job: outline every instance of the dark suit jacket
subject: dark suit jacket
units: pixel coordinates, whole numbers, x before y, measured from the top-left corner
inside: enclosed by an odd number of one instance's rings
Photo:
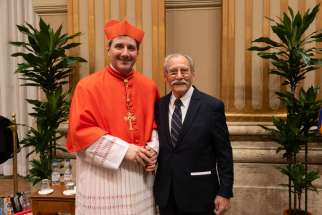
[[[13,156],[13,143],[12,132],[10,128],[8,127],[12,124],[10,120],[0,115],[0,164],[4,163],[6,161]]]
[[[172,187],[177,206],[182,210],[188,212],[195,212],[213,209],[215,196],[218,195],[229,198],[233,196],[232,188],[233,186],[233,168],[232,149],[230,144],[228,131],[224,111],[224,104],[220,100],[198,91],[195,87],[184,121],[181,133],[178,138],[178,142],[174,148],[171,143],[168,112],[171,93],[161,99],[157,105],[156,109],[160,147],[158,159],[158,165],[154,187],[156,202],[161,207],[165,207],[168,200],[171,187]]]

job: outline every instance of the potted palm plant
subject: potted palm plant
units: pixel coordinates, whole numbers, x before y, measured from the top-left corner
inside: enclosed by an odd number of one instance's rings
[[[286,118],[272,117],[274,128],[261,126],[268,131],[270,138],[280,145],[276,152],[282,152],[283,157],[286,161],[286,165],[278,169],[288,177],[288,209],[284,210],[284,215],[305,215],[310,214],[307,207],[308,197],[308,190],[317,191],[312,182],[319,178],[319,172],[308,169],[308,144],[313,141],[318,134],[318,116],[322,101],[318,99],[319,87],[313,86],[304,89],[301,85],[307,74],[320,68],[322,60],[317,55],[322,53],[322,49],[316,47],[316,44],[322,41],[322,31],[320,30],[309,33],[307,31],[309,27],[314,21],[319,10],[319,4],[312,9],[307,10],[304,14],[296,13],[289,7],[288,12],[276,20],[270,18],[272,32],[277,36],[278,40],[274,40],[268,37],[260,37],[251,42],[254,44],[248,49],[251,51],[257,51],[259,56],[270,61],[273,66],[269,74],[276,75],[281,77],[283,87],[276,94],[285,106],[287,115]],[[304,152],[304,159],[300,159],[298,155],[302,149]],[[305,207],[302,209],[303,195]]]
[[[63,136],[57,131],[60,124],[66,121],[69,107],[68,99],[70,92],[65,86],[68,82],[68,78],[71,74],[74,65],[80,62],[86,62],[83,58],[75,56],[68,56],[67,51],[72,48],[79,46],[79,43],[69,42],[74,38],[81,34],[77,33],[70,36],[62,32],[62,25],[56,31],[42,19],[40,19],[38,29],[27,23],[24,25],[17,25],[18,30],[28,38],[26,42],[22,41],[10,42],[10,44],[24,49],[24,51],[12,54],[13,57],[22,57],[23,62],[18,64],[16,72],[24,82],[23,86],[29,86],[38,87],[44,95],[44,99],[27,99],[27,102],[32,105],[33,112],[28,114],[34,118],[36,125],[30,128],[26,136],[21,143],[25,148],[31,146],[33,150],[26,156],[28,156],[34,153],[39,157],[31,161],[31,168],[28,178],[35,184],[45,178],[49,178],[51,174],[51,163],[55,156],[57,150],[64,150],[64,148],[58,146],[55,142]]]

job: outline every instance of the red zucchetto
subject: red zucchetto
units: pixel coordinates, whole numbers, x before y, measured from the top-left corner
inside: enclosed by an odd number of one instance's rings
[[[121,21],[115,20],[111,20],[106,23],[104,27],[104,29],[105,35],[108,40],[110,40],[118,36],[128,36],[134,39],[138,42],[141,43],[143,39],[144,35],[144,32],[138,28],[128,23],[126,19],[125,19]]]

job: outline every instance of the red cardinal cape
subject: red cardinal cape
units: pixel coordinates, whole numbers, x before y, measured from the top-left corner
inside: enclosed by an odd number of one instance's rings
[[[120,74],[109,66],[103,70],[97,72],[79,81],[74,92],[70,109],[69,118],[69,123],[67,141],[67,149],[71,152],[76,152],[85,148],[94,143],[104,134],[109,134],[120,138],[132,144],[143,146],[150,140],[152,131],[156,126],[154,120],[154,106],[159,96],[156,86],[153,81],[144,76],[137,71],[133,71],[125,76]]]

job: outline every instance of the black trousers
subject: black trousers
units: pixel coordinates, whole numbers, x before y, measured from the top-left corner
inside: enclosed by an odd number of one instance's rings
[[[192,213],[186,212],[183,211],[178,208],[174,197],[173,190],[174,189],[171,189],[167,205],[164,207],[159,207],[159,209],[160,215],[215,215],[215,212],[214,214],[213,210],[208,211],[196,212]]]

